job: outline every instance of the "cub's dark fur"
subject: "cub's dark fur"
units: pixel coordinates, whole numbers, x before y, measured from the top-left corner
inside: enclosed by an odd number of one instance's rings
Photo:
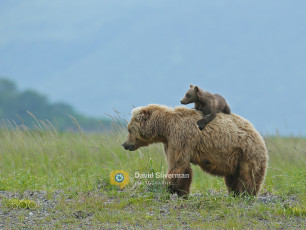
[[[216,117],[216,113],[221,112],[225,113],[226,114],[230,114],[231,112],[230,108],[226,101],[221,95],[217,94],[213,94],[202,90],[197,86],[190,85],[190,89],[186,92],[185,97],[181,100],[181,104],[186,104],[193,103],[193,101],[195,105],[195,109],[201,111],[204,115],[203,119],[199,120],[197,123],[199,127],[200,130],[204,129],[205,125],[209,123],[211,121]]]

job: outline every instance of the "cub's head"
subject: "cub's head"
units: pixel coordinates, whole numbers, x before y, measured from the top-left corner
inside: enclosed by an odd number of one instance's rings
[[[190,89],[186,92],[185,97],[180,101],[182,105],[183,104],[187,104],[195,102],[198,100],[198,94],[199,90],[198,86],[190,85]]]
[[[153,104],[150,108],[150,106],[143,107],[139,107],[132,110],[132,117],[127,127],[128,129],[128,133],[124,142],[122,145],[125,149],[130,151],[134,151],[140,147],[146,146],[154,142],[156,138],[157,134],[156,133],[156,122],[155,122],[151,120],[155,120],[151,118],[155,115],[154,114],[155,110],[153,108]]]

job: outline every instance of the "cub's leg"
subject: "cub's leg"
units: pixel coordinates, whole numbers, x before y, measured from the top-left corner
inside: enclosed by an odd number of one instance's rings
[[[198,126],[200,130],[203,130],[207,123],[206,124],[206,119],[202,118],[204,119],[199,120],[197,123]]]
[[[213,112],[209,114],[204,116],[204,118],[198,121],[197,124],[200,130],[203,130],[206,125],[207,124],[211,121],[216,117],[216,111]]]

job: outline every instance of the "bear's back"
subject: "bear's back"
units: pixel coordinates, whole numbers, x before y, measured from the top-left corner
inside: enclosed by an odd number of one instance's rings
[[[264,141],[262,137],[259,133],[249,121],[238,115],[232,113],[230,114],[218,113],[214,119],[209,123],[205,127],[201,132],[196,123],[202,117],[201,112],[181,106],[174,108],[173,112],[183,119],[185,127],[183,130],[188,130],[188,132],[193,139],[197,140],[196,142],[208,149],[213,149],[217,151],[228,150],[234,148],[240,148],[245,150],[253,148],[258,148],[262,152],[266,152],[266,149]]]

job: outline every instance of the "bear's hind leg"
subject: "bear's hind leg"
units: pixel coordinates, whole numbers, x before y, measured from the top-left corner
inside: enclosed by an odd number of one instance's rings
[[[235,194],[240,195],[249,195],[256,196],[256,188],[252,182],[251,180],[252,180],[251,178],[239,177],[238,180],[235,192]]]
[[[226,176],[225,178],[225,182],[228,189],[229,193],[231,193],[235,196],[244,195],[256,195],[257,190],[250,180],[244,176],[243,177],[231,176]]]
[[[236,196],[236,191],[238,179],[237,175],[228,175],[230,176],[225,176],[225,183],[228,189],[229,194],[230,193],[234,193]]]
[[[258,167],[258,170],[255,174],[254,172],[255,188],[255,195],[259,195],[258,194],[260,190],[265,177],[266,171],[266,162],[263,163],[263,164]]]
[[[236,187],[234,191],[236,195],[241,195],[239,194],[246,195],[251,195],[256,196],[259,191],[260,187],[260,183],[259,186],[256,182],[257,177],[257,173],[254,172],[254,167],[249,167],[253,164],[247,163],[240,163],[239,168],[238,174]]]

